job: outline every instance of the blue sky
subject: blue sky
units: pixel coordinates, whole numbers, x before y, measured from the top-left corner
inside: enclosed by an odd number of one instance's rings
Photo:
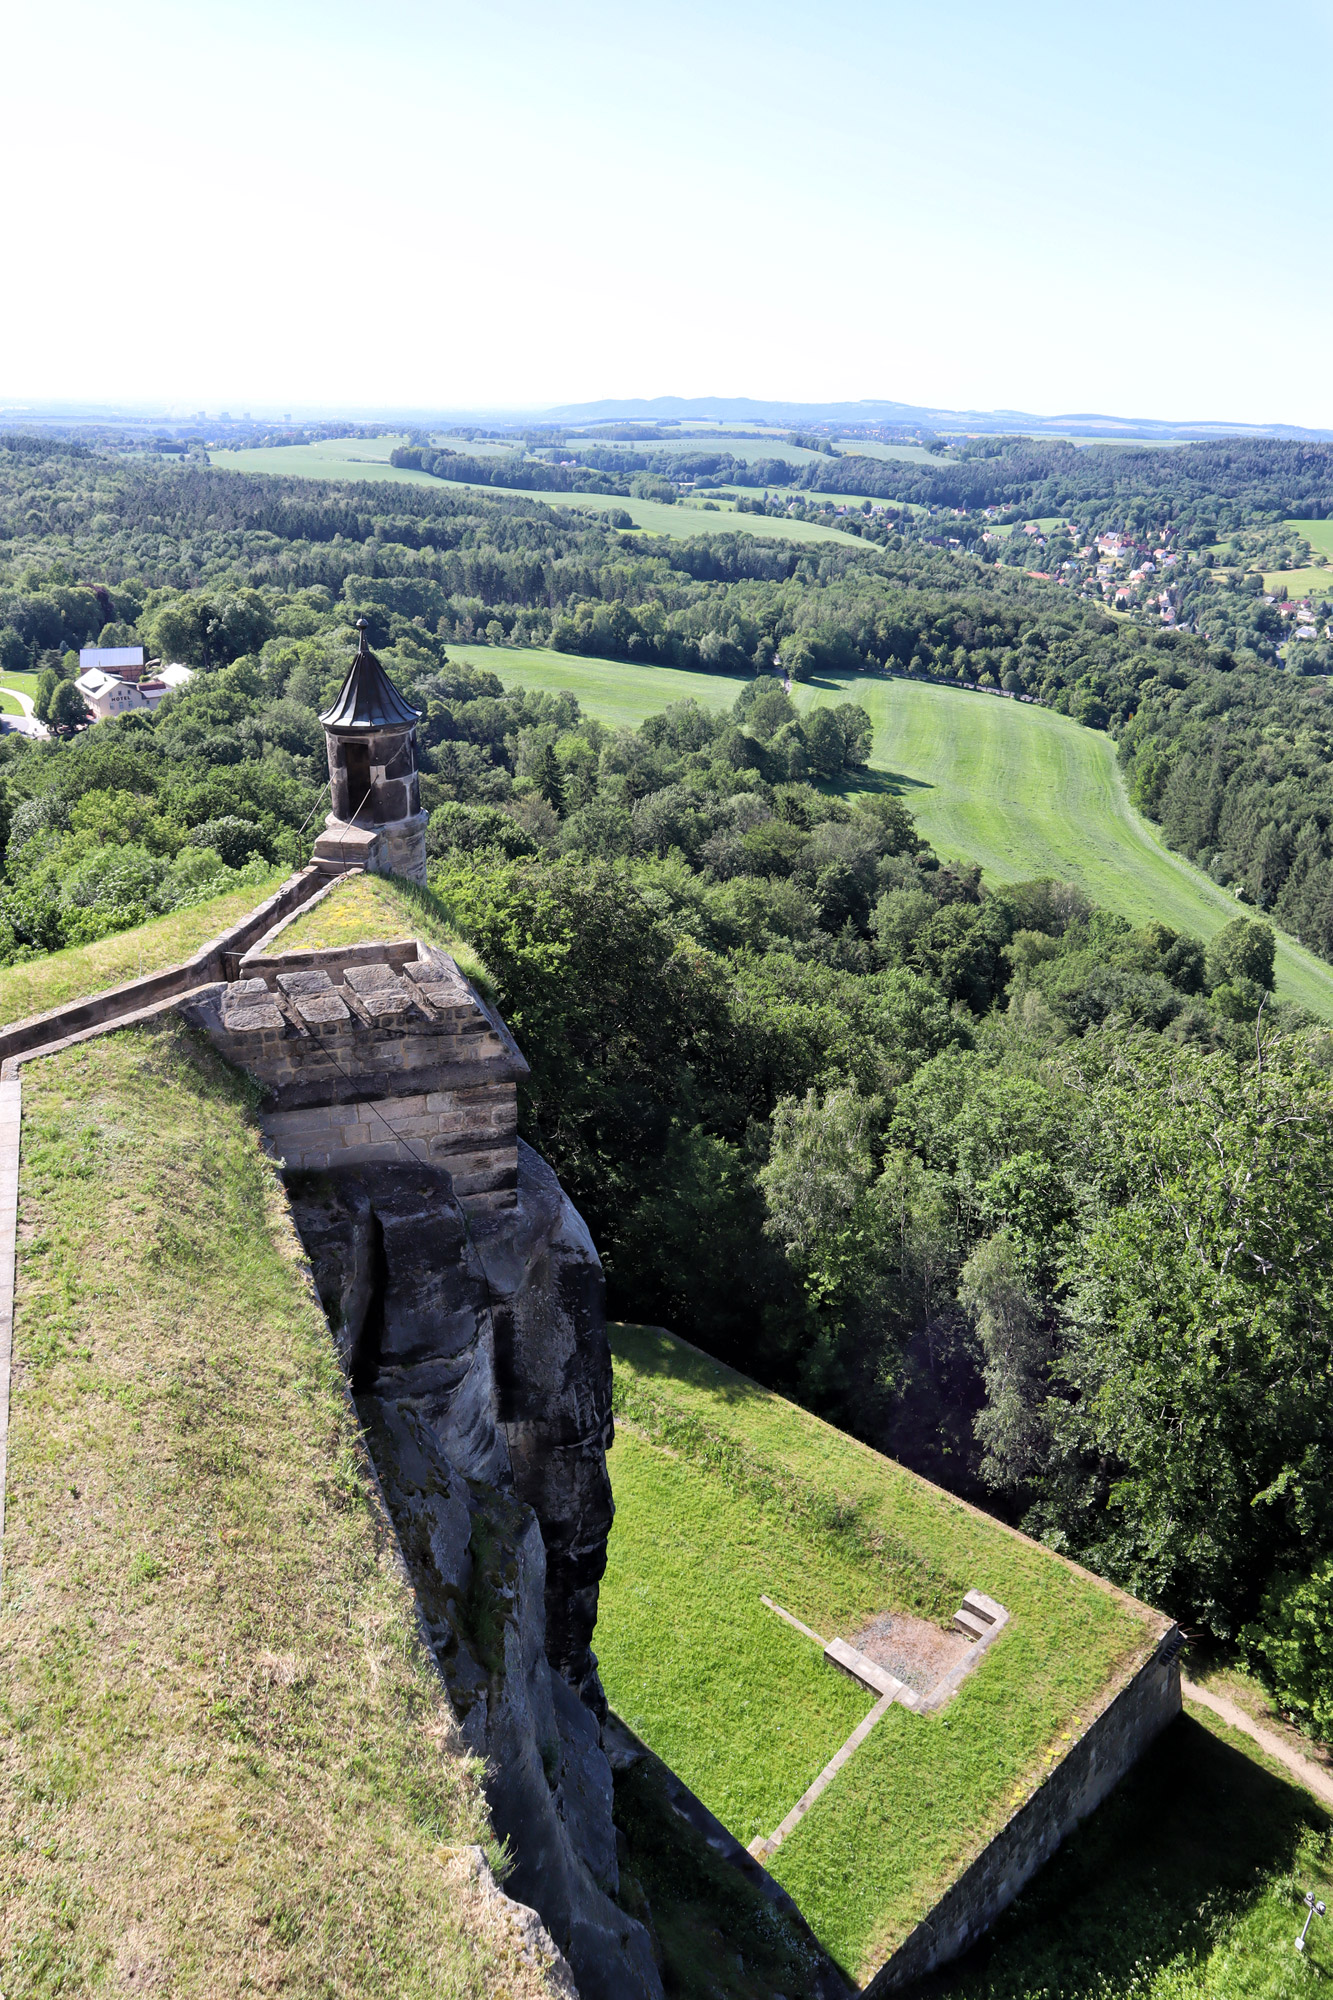
[[[882,397],[947,406],[1333,424],[1328,332],[1333,289],[1326,136],[1333,8],[1295,0],[1278,17],[1232,5],[919,5],[848,0],[820,8],[771,0],[562,5],[252,0],[12,0],[6,36],[6,311],[0,324],[0,401],[55,396],[157,400],[179,407],[513,407],[604,396],[711,393],[808,399]]]

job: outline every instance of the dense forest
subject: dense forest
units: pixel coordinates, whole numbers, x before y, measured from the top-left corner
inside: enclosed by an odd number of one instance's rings
[[[781,456],[747,459],[704,442],[695,450],[658,450],[577,441],[547,450],[545,458],[483,457],[417,443],[393,451],[392,463],[425,470],[444,480],[552,491],[580,491],[672,498],[678,484],[786,488],[864,497],[929,509],[1000,510],[1017,518],[1071,515],[1091,534],[1110,528],[1149,532],[1171,523],[1184,540],[1208,544],[1258,519],[1326,518],[1333,506],[1333,444],[1236,439],[1162,448],[1086,445],[1013,437],[990,437],[934,446],[929,460],[869,457],[829,445],[814,463],[794,464]]]
[[[69,682],[81,642],[134,640],[201,671],[153,712],[0,745],[0,957],[10,961],[105,933],[304,859],[326,803],[320,710],[340,684],[360,614],[385,665],[419,709],[432,892],[485,962],[533,1065],[522,1119],[590,1219],[619,1313],[676,1324],[709,1348],[1250,1654],[1312,1729],[1333,1728],[1333,1676],[1310,1635],[1333,1610],[1330,1038],[1273,1001],[1273,915],[1333,957],[1327,689],[1241,649],[1119,618],[1014,568],[922,542],[812,549],[729,534],[671,543],[527,500],[430,487],[342,489],[9,441],[0,456],[0,666]],[[1176,843],[1238,892],[1237,918],[1208,945],[1155,924],[1136,930],[1055,881],[991,890],[977,869],[938,860],[898,799],[863,778],[873,742],[854,676],[885,671],[969,681],[1050,702],[1118,739],[1133,793]],[[747,683],[729,712],[682,702],[634,729],[603,726],[568,696],[516,690],[448,655],[451,641],[476,638],[735,673]],[[796,677],[846,673],[842,700],[798,714],[773,665]]]

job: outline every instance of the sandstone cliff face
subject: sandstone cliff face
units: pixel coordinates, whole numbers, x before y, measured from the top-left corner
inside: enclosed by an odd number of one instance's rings
[[[366,1166],[288,1177],[293,1209],[358,1407],[434,1648],[468,1746],[483,1760],[494,1825],[516,1859],[507,1892],[536,1908],[573,1970],[583,2000],[659,2000],[662,1991],[646,1931],[619,1908],[611,1771],[599,1740],[605,1708],[591,1645],[612,1506],[604,1454],[611,1435],[611,1384],[600,1265],[585,1226],[544,1161],[520,1144],[516,1205],[500,1213],[466,1215],[445,1172],[426,1167]]]

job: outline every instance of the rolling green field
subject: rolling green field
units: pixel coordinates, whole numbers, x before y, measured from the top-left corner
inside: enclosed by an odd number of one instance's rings
[[[617,1505],[597,1632],[600,1668],[611,1704],[743,1842],[773,1830],[875,1701],[823,1661],[819,1650],[758,1602],[762,1591],[826,1636],[852,1636],[869,1616],[895,1608],[947,1625],[967,1589],[986,1590],[1010,1610],[1013,1622],[951,1701],[933,1716],[892,1707],[767,1865],[793,1896],[829,1952],[858,1980],[875,1969],[1045,1774],[1053,1758],[1151,1652],[1162,1621],[979,1513],[660,1329],[613,1328],[617,1435],[608,1461]]]
[[[325,440],[312,445],[211,452],[210,462],[220,469],[270,475],[338,480],[372,479],[421,485],[446,491],[455,485],[461,490],[502,498],[519,498],[596,515],[614,509],[627,510],[638,528],[677,540],[714,532],[746,532],[762,538],[808,543],[832,541],[859,548],[867,546],[859,538],[823,525],[739,515],[720,506],[715,514],[690,503],[679,505],[615,496],[531,492],[524,489],[441,481],[426,473],[388,465],[389,452],[404,438]]]
[[[925,835],[944,857],[979,860],[992,881],[1005,882],[1050,875],[1076,881],[1099,903],[1139,925],[1153,918],[1206,939],[1245,907],[1162,843],[1128,801],[1111,739],[1046,708],[900,679],[844,675],[795,686],[800,706],[855,699],[868,709],[876,729],[870,774],[876,784],[902,795]],[[741,683],[733,678],[639,666],[535,650],[456,646],[453,654],[495,671],[506,684],[573,689],[589,712],[609,722],[633,722],[689,695],[712,708],[729,705]],[[1333,1018],[1333,969],[1279,932],[1276,991],[1322,1017]]]
[[[585,712],[611,725],[635,725],[673,703],[691,698],[713,709],[730,705],[748,681],[743,677],[699,673],[669,668],[646,668],[540,648],[525,649],[449,643],[449,657],[495,673],[508,686],[525,686],[553,692],[568,690],[576,694]]]

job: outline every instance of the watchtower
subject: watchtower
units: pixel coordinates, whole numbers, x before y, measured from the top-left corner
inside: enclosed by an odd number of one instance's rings
[[[333,808],[315,845],[314,860],[326,873],[335,874],[357,866],[376,873],[402,876],[422,884],[426,881],[425,828],[428,816],[421,808],[414,735],[420,713],[405,701],[368,645],[368,621],[358,618],[359,648],[336,702],[320,718],[325,731]]]

